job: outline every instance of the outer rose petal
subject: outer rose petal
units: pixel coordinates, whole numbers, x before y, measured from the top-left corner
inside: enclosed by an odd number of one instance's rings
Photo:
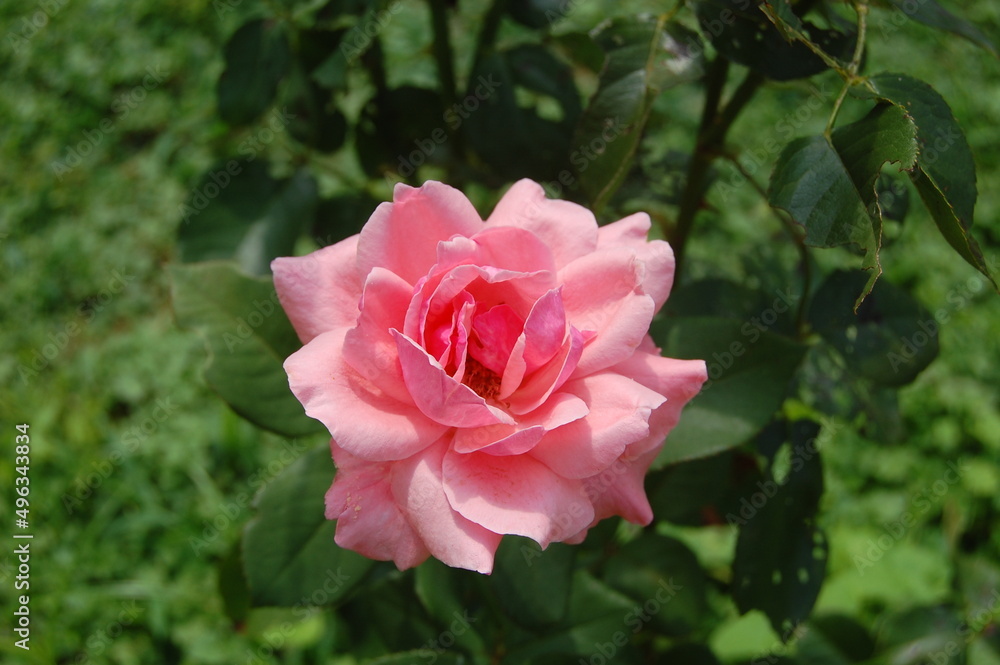
[[[599,251],[573,262],[559,273],[560,280],[564,282],[562,294],[567,317],[571,324],[581,330],[591,330],[597,333],[584,349],[574,376],[583,376],[606,368],[629,357],[645,337],[654,313],[655,305],[651,297],[641,293],[639,288],[643,278],[643,266],[638,260],[634,251],[626,247]]]
[[[482,229],[482,221],[474,207],[460,191],[444,184],[431,181],[416,189],[400,183],[394,188],[394,202],[380,204],[361,231],[357,247],[357,263],[362,275],[366,275],[376,266],[386,267],[413,285],[436,264],[438,243],[455,235],[471,236]]]
[[[351,455],[331,441],[331,449],[338,469],[334,482],[325,497],[327,519],[338,520],[334,541],[339,545],[373,559],[394,561],[400,570],[416,566],[429,556],[429,551],[395,502],[389,477],[391,464],[367,462]]]
[[[353,236],[334,245],[323,248],[303,257],[284,257],[275,259],[271,264],[276,291],[282,306],[302,341],[306,343],[323,332],[336,328],[354,325],[358,315],[358,306],[362,291],[362,279],[356,268],[356,259],[358,236]]]
[[[595,217],[590,210],[571,202],[546,198],[542,186],[530,180],[524,179],[515,183],[500,200],[487,221],[487,227],[508,226],[523,228],[535,234],[551,249],[558,268],[593,251],[597,245],[597,226]]]
[[[652,521],[653,515],[644,487],[644,480],[646,473],[658,454],[658,448],[634,457],[627,454],[618,462],[607,470],[585,481],[587,488],[587,495],[593,500],[595,516],[592,526],[601,520],[611,516],[618,515],[635,524],[646,525]]]
[[[392,489],[396,500],[406,513],[408,519],[434,557],[451,566],[464,568],[488,574],[492,571],[495,552],[502,536],[466,519],[452,508],[446,497],[442,476],[442,461],[447,441],[443,440],[405,461],[394,463],[392,471]]]
[[[577,533],[591,523],[594,513],[593,508],[583,491],[582,483],[559,476],[537,461],[526,455],[496,456],[480,452],[465,454],[450,451],[445,455],[443,466],[445,492],[452,507],[467,518],[496,533],[523,535],[533,539],[543,547]]]
[[[638,258],[645,265],[645,276],[642,282],[642,290],[653,298],[656,312],[660,309],[668,297],[671,290],[674,278],[675,261],[673,251],[669,244],[660,240],[647,241],[647,235],[651,225],[648,213],[636,213],[600,228],[598,234],[598,249],[618,246],[634,249]]]
[[[628,446],[649,436],[650,432],[649,420],[654,410],[665,402],[664,397],[627,377],[613,373],[600,373],[567,383],[563,389],[582,398],[591,410],[587,417],[551,431],[531,450],[531,456],[541,461],[558,474],[570,478],[584,478],[596,475],[608,467],[625,452]]]
[[[647,336],[643,343],[633,356],[615,366],[614,370],[632,378],[639,383],[667,397],[667,401],[654,411],[650,419],[650,438],[645,446],[629,450],[630,454],[635,455],[654,447],[659,448],[667,434],[678,422],[683,408],[699,391],[708,377],[705,362],[701,360],[685,360],[662,357],[652,340]]]
[[[382,392],[344,361],[342,353],[346,328],[342,328],[321,334],[287,359],[284,365],[292,391],[303,405],[308,415],[322,422],[340,446],[355,456],[372,461],[381,461],[402,459],[418,452],[439,438],[446,428],[423,415],[414,405],[402,403]]]

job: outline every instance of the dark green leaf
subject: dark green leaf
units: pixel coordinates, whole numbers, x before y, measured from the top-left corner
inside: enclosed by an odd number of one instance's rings
[[[815,435],[817,428],[797,427],[791,426],[792,463],[789,475],[780,486],[770,479],[769,491],[759,493],[764,501],[761,505],[754,504],[757,513],[742,518],[733,567],[733,596],[741,612],[759,609],[767,615],[776,632],[785,635],[808,616],[818,595],[825,572],[828,550],[824,535],[815,524],[815,516],[823,487],[823,476],[819,453],[807,446],[809,434]],[[800,450],[814,451],[807,454],[795,454]]]
[[[508,0],[507,9],[513,19],[525,26],[536,29],[544,29],[567,15],[573,6],[568,0]]]
[[[638,538],[628,543],[611,558],[605,568],[603,578],[612,587],[624,593],[638,603],[639,610],[625,622],[636,633],[648,624],[656,631],[669,636],[688,636],[701,628],[711,616],[707,599],[708,581],[694,554],[682,543],[675,539],[650,533],[645,533]]]
[[[441,163],[448,152],[449,128],[454,126],[442,107],[440,97],[435,91],[411,86],[402,86],[391,90],[383,96],[375,95],[364,107],[355,130],[355,145],[361,165],[370,176],[379,176],[386,172],[395,173],[395,181],[408,179],[426,162]]]
[[[336,604],[360,582],[373,562],[357,554],[337,547],[333,541],[334,523],[324,517],[324,496],[333,479],[334,470],[327,445],[304,454],[264,488],[255,500],[257,514],[245,527],[243,539],[243,555],[247,576],[255,605],[302,606]]]
[[[535,542],[525,538],[508,536],[504,538],[496,554],[494,571],[488,582],[509,617],[528,628],[536,628],[561,621],[567,612],[575,555],[575,548],[559,543],[552,544],[543,552]]]
[[[888,616],[880,628],[877,638],[878,650],[886,662],[895,665],[923,665],[930,662],[936,665],[964,665],[967,641],[963,638],[962,623],[954,611],[944,607],[918,607]]]
[[[885,73],[870,77],[869,82],[877,98],[899,106],[915,124],[919,153],[916,170],[910,173],[919,193],[945,239],[967,262],[989,278],[999,291],[1000,287],[993,277],[978,245],[970,234],[977,195],[975,167],[971,151],[963,133],[944,99],[927,84],[906,75]]]
[[[892,5],[906,16],[931,27],[956,34],[985,49],[997,57],[997,51],[993,42],[975,26],[969,22],[949,12],[934,0],[888,0]]]
[[[721,665],[709,647],[703,644],[691,643],[685,643],[673,647],[666,651],[660,656],[661,662],[668,663],[682,663],[685,665]],[[769,665],[774,664],[769,661]]]
[[[179,325],[196,331],[205,339],[209,352],[209,359],[204,371],[205,380],[237,413],[261,427],[288,436],[297,436],[323,431],[323,425],[305,415],[303,408],[289,389],[287,377],[282,366],[285,359],[302,345],[278,301],[271,278],[252,278],[240,273],[233,263],[213,262],[186,266],[172,266],[173,303]]]
[[[804,137],[791,142],[779,157],[770,181],[769,200],[773,206],[785,209],[794,220],[805,227],[807,244],[818,247],[854,244],[865,251],[865,269],[872,271],[858,298],[859,303],[870,290],[881,272],[878,253],[881,244],[882,220],[875,184],[885,163],[899,164],[900,170],[913,168],[917,155],[916,130],[910,119],[895,106],[880,103],[863,119],[835,130],[830,141],[824,136]]]
[[[830,275],[816,292],[809,313],[810,322],[814,329],[843,356],[849,369],[858,375],[887,386],[900,386],[911,382],[938,354],[938,325],[933,316],[906,291],[884,281],[877,284],[867,299],[858,308],[856,314],[851,312],[849,306],[865,279],[863,274],[838,271]]]
[[[483,161],[500,176],[509,179],[529,177],[539,181],[556,179],[566,164],[573,130],[581,111],[579,95],[575,85],[571,69],[545,48],[537,45],[522,45],[509,50],[489,54],[481,59],[470,77],[467,95],[445,113],[446,122],[454,128],[461,127],[464,135]]]
[[[702,32],[722,55],[732,61],[746,66],[768,78],[782,81],[808,77],[827,70],[827,65],[801,41],[788,42],[790,34],[787,29],[780,31],[758,8],[758,3],[741,0],[700,0],[694,6]],[[824,52],[838,60],[849,61],[854,50],[855,36],[819,28],[797,18],[796,23],[784,25],[794,28]],[[771,4],[781,9],[779,15],[791,19],[790,13],[776,2]]]
[[[670,317],[663,340],[664,352],[669,357],[706,359],[710,376],[700,394],[687,405],[679,423],[670,434],[657,461],[658,466],[705,456],[745,443],[766,424],[785,399],[790,381],[806,352],[805,346],[771,331],[762,331],[750,322],[714,317]]]
[[[657,518],[677,524],[696,526],[721,523],[722,513],[719,507],[735,482],[733,474],[735,464],[732,452],[727,452],[672,465],[646,478],[650,503]]]
[[[584,656],[596,655],[601,648],[620,657],[624,654],[623,662],[628,662],[629,642],[634,634],[634,626],[628,620],[635,615],[635,603],[580,569],[573,574],[569,611],[565,621],[558,626],[546,628],[541,636],[510,647],[502,665],[520,665],[526,662],[546,663],[551,654],[574,654]]]
[[[460,655],[441,650],[417,649],[410,651],[382,656],[377,658],[363,661],[363,665],[416,665],[422,663],[434,663],[438,665],[464,665],[467,663]]]
[[[662,91],[685,82],[695,80],[702,75],[700,41],[695,34],[675,23],[668,23],[665,17],[636,16],[614,19],[594,35],[594,40],[605,50],[606,58],[598,90],[581,118],[573,142],[575,148],[570,160],[594,209],[599,211],[615,192],[632,166],[654,99]]]
[[[272,259],[292,253],[296,240],[312,219],[317,199],[317,186],[312,176],[301,170],[290,179],[276,180],[269,175],[266,163],[229,161],[205,174],[183,207],[183,221],[179,231],[178,243],[182,260],[187,263],[219,259],[236,259],[245,272],[258,275],[269,274]]]
[[[846,665],[868,661],[874,654],[874,641],[865,628],[854,619],[839,615],[829,615],[811,619],[799,632],[800,637],[796,643],[797,661],[803,665]]]
[[[232,125],[248,124],[261,115],[273,103],[278,84],[288,69],[291,59],[288,42],[283,29],[280,25],[257,18],[240,27],[227,42],[224,52],[225,69],[219,79],[217,89],[219,113],[226,122]]]
[[[464,570],[451,568],[435,559],[429,559],[417,568],[415,574],[415,591],[422,604],[441,627],[452,632],[456,645],[475,653],[485,653],[487,647],[477,631],[478,627],[466,630],[455,630],[466,625],[476,623],[482,618],[482,601],[477,593],[478,589],[473,583],[472,573]]]
[[[241,547],[235,546],[217,566],[219,596],[222,598],[226,616],[235,624],[242,624],[249,614],[251,607],[251,601],[250,592],[244,572]]]

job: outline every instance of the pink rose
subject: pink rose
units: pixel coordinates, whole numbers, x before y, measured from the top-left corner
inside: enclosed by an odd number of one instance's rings
[[[337,478],[326,495],[326,517],[337,520],[336,543],[371,558],[394,561],[401,570],[417,565],[432,555],[448,565],[489,573],[503,533],[531,537],[543,547],[554,541],[579,542],[596,522],[614,514],[644,525],[653,518],[642,479],[686,404],[706,380],[705,362],[663,358],[647,333],[651,318],[669,295],[674,271],[673,253],[666,241],[648,241],[649,216],[638,213],[599,229],[590,211],[570,202],[546,199],[540,185],[524,179],[509,189],[485,224],[463,193],[435,181],[416,188],[397,185],[393,203],[381,204],[358,235],[304,257],[276,259],[272,265],[278,295],[304,346],[285,361],[291,389],[311,416],[329,428]]]

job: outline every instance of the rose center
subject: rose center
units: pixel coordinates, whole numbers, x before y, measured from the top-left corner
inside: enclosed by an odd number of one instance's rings
[[[501,388],[501,377],[471,356],[467,356],[464,380],[462,382],[479,395],[485,399],[492,399],[499,395]]]

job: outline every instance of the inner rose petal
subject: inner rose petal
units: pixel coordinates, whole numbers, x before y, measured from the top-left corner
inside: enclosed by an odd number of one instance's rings
[[[508,304],[500,304],[476,315],[473,320],[472,336],[468,348],[470,355],[483,366],[498,376],[502,374],[512,350],[524,326],[524,322]]]

